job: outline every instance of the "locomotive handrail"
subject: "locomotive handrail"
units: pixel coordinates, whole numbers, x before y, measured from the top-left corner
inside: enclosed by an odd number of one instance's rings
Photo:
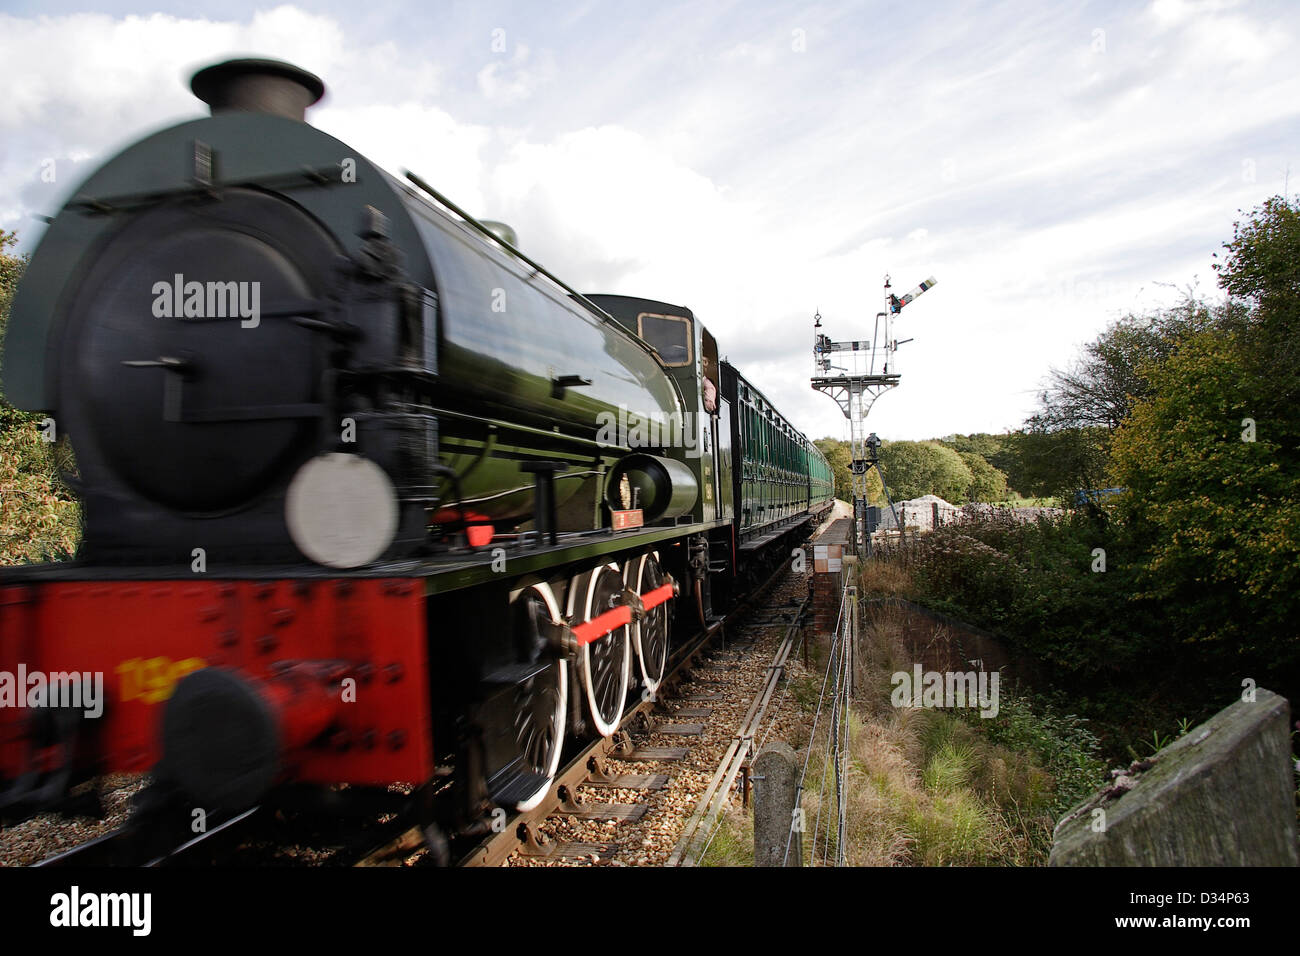
[[[446,416],[485,424],[496,428],[551,438],[562,437],[565,441],[584,444],[600,449],[613,452],[628,453],[635,450],[629,446],[610,443],[602,443],[592,439],[563,432],[557,432],[503,420],[476,415],[440,407],[430,407],[430,413],[440,417]]]
[[[315,186],[325,186],[344,183],[341,168],[334,165],[315,167],[305,167],[301,169],[250,177],[190,184],[178,188],[96,197],[75,194],[65,205],[68,209],[91,214],[111,214],[180,198],[212,196],[224,189],[253,186],[280,191]]]

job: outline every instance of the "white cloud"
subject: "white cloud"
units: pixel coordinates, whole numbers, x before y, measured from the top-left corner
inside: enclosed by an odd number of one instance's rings
[[[551,81],[556,73],[554,58],[545,52],[530,65],[530,50],[526,44],[518,43],[510,59],[498,58],[484,66],[477,74],[478,87],[487,99],[504,104],[518,103],[531,98],[539,87]]]
[[[1237,0],[1156,0],[1147,13],[1159,32],[1182,31],[1187,39],[1186,60],[1201,69],[1212,63],[1265,63],[1290,45],[1290,35],[1275,22],[1252,20],[1244,12],[1239,15],[1224,15],[1226,11],[1242,9],[1242,3]]]
[[[361,36],[352,21],[284,5],[240,20],[87,14],[29,19],[0,17],[0,53],[11,87],[0,101],[0,226],[33,234],[27,214],[52,211],[75,180],[116,149],[153,128],[203,111],[181,83],[193,67],[234,53],[292,60],[324,77],[332,92],[308,119],[394,172],[410,167],[472,212],[514,224],[526,250],[577,287],[663,298],[690,306],[717,335],[721,349],[802,427],[816,436],[843,427],[834,405],[808,388],[812,312],[818,307],[835,338],[869,338],[886,270],[901,290],[932,274],[941,283],[899,323],[904,387],[882,398],[870,427],[892,438],[1014,426],[1024,417],[1044,373],[1126,308],[1160,300],[1163,282],[1212,284],[1208,257],[1229,234],[1233,213],[1277,191],[1294,147],[1283,135],[1300,117],[1300,81],[1288,63],[1289,32],[1267,9],[1212,0],[1116,11],[1104,18],[1027,4],[990,7],[976,22],[958,7],[913,18],[866,17],[855,3],[815,5],[799,14],[809,52],[792,53],[786,11],[760,5],[647,9],[643,22],[606,18],[598,5],[543,18],[545,30],[503,7],[476,21],[444,20],[435,40],[394,30]],[[489,54],[484,23],[508,23],[509,49]],[[58,186],[40,184],[40,161],[58,158]],[[872,49],[896,48],[906,56],[864,57],[864,35]],[[1099,25],[1107,31],[1103,53],[1088,43]]]
[[[601,272],[602,260],[623,264],[618,288],[605,290],[681,301],[688,296],[699,302],[702,289],[726,289],[734,297],[740,264],[756,253],[755,210],[726,196],[716,183],[681,164],[656,143],[635,132],[614,125],[565,133],[550,143],[518,142],[492,175],[494,197],[538,247],[577,281],[593,266]]]
[[[346,101],[369,90],[391,98],[393,88],[431,95],[438,74],[425,64],[397,60],[389,43],[361,51],[348,44],[344,29],[336,20],[287,5],[254,13],[248,22],[180,18],[163,14],[117,18],[93,13],[26,19],[0,15],[0,62],[5,63],[10,89],[0,99],[0,181],[9,185],[0,227],[33,233],[31,215],[53,214],[83,177],[100,161],[154,129],[201,115],[206,108],[188,91],[188,79],[197,67],[233,56],[258,56],[287,60],[325,77],[331,91],[337,83]],[[57,175],[53,183],[41,179],[43,161],[55,159]],[[375,79],[374,63],[393,62],[381,73],[382,85]],[[376,125],[377,139],[391,137],[394,131]]]
[[[759,44],[747,42],[741,42],[725,50],[719,54],[719,60],[724,63],[731,64],[744,63],[760,66],[769,66],[777,60],[778,56],[785,54],[786,50],[779,51],[771,44]]]
[[[10,86],[5,97],[0,97],[0,129],[12,130],[66,119],[69,131],[88,137],[103,137],[171,115],[192,112],[195,102],[180,83],[195,66],[234,52],[286,59],[326,75],[344,58],[345,37],[337,22],[284,5],[254,14],[249,24],[182,18],[161,14],[116,19],[102,14],[78,14],[29,20],[0,15],[0,61],[4,61]]]
[[[483,150],[492,138],[492,131],[486,127],[460,122],[442,110],[416,103],[394,104],[374,103],[367,105],[322,108],[310,116],[312,123],[359,150],[382,168],[398,176],[407,168],[436,185],[438,189],[467,211],[483,209],[485,203]]]
[[[1181,25],[1189,21],[1207,14],[1235,8],[1241,6],[1241,0],[1154,0],[1149,9],[1149,16],[1159,25],[1166,28]]]

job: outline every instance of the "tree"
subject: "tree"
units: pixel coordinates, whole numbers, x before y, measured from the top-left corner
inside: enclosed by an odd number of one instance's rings
[[[1113,459],[1115,478],[1128,489],[1119,506],[1145,543],[1144,595],[1162,600],[1187,637],[1211,641],[1233,640],[1240,650],[1286,635],[1286,655],[1294,657],[1300,573],[1300,472],[1286,463],[1298,437],[1295,424],[1269,420],[1251,436],[1242,423],[1258,405],[1258,381],[1246,373],[1248,344],[1241,334],[1204,333],[1149,373],[1156,394],[1138,404],[1116,438]]]
[[[1042,496],[1066,495],[1078,490],[1104,487],[1111,437],[1129,415],[1135,404],[1151,394],[1152,387],[1144,371],[1167,360],[1187,338],[1222,324],[1222,308],[1214,308],[1189,292],[1177,306],[1143,315],[1130,314],[1113,323],[1083,348],[1080,357],[1065,369],[1051,369],[1037,410],[1007,443],[1013,459],[1001,461],[1010,482],[1019,492]]]
[[[0,358],[3,357],[4,342],[11,305],[19,281],[27,264],[27,256],[15,256],[5,251],[17,243],[17,235],[0,229]],[[34,416],[20,412],[8,403],[0,393],[0,434],[16,427],[27,427],[37,420]]]
[[[1007,496],[1008,488],[1006,475],[992,465],[981,455],[974,452],[957,452],[972,474],[972,479],[965,496],[969,502],[995,502],[1004,500]]]
[[[956,434],[937,441],[942,444],[949,446],[959,453],[973,453],[979,455],[992,465],[994,457],[1004,450],[1006,438],[1004,434],[976,433],[969,435]]]
[[[1300,412],[1293,398],[1297,372],[1287,357],[1300,323],[1300,220],[1296,208],[1279,199],[1270,201],[1236,226],[1226,261],[1219,266],[1220,283],[1234,298],[1216,326],[1189,337],[1170,357],[1143,370],[1147,391],[1116,434],[1112,461],[1115,478],[1129,489],[1120,502],[1121,512],[1145,541],[1144,593],[1162,600],[1186,638],[1220,650],[1227,660],[1259,668],[1298,667],[1300,655],[1295,636],[1300,627]]]
[[[1135,402],[1149,393],[1149,386],[1141,372],[1146,365],[1160,362],[1174,351],[1182,338],[1215,325],[1215,317],[1207,304],[1188,293],[1178,306],[1145,315],[1130,314],[1116,321],[1083,348],[1081,357],[1068,368],[1051,370],[1047,387],[1040,396],[1040,410],[1037,417],[1047,430],[1102,428],[1111,433],[1124,421]]]
[[[1014,469],[1018,464],[1010,442],[1010,436],[1005,434],[975,433],[970,435],[955,434],[935,441],[956,451],[971,471],[975,479],[967,495],[969,501],[1002,501],[1010,494],[1008,467]]]
[[[1246,333],[1244,341],[1251,348],[1245,365],[1252,376],[1269,387],[1257,396],[1260,414],[1284,419],[1300,399],[1300,219],[1300,204],[1293,204],[1281,197],[1271,197],[1244,222],[1234,223],[1234,238],[1223,246],[1229,254],[1225,261],[1214,264],[1221,285],[1228,294],[1248,307],[1230,316],[1229,325]]]
[[[894,501],[905,500],[932,494],[954,503],[963,503],[973,480],[972,473],[960,456],[949,447],[933,442],[898,441],[884,444],[880,452],[884,480],[888,486],[889,494]]]
[[[845,501],[852,501],[851,449],[848,443],[838,439],[827,437],[813,441],[817,448],[821,450],[831,468],[835,483],[835,497]],[[879,476],[874,468],[868,472],[866,477],[867,495],[869,503],[878,505],[884,503]]]
[[[72,456],[67,444],[51,445],[44,440],[38,426],[44,416],[18,411],[0,396],[0,565],[70,556],[75,549],[79,534],[79,509],[73,496],[60,478],[60,467],[72,467]],[[0,344],[5,333],[14,292],[26,266],[27,257],[14,256],[5,251],[16,243],[16,235],[0,230]]]
[[[1008,474],[1008,482],[1022,494],[1047,497],[1069,494],[1077,490],[1104,487],[1106,483],[1108,436],[1104,428],[1053,428],[1036,414],[1026,424],[1025,428],[1009,436],[1008,444],[1013,453],[1012,469]]]
[[[824,455],[831,469],[834,480],[834,493],[836,498],[843,500],[851,500],[851,455],[848,444],[835,438],[827,437],[815,440],[814,444]]]
[[[1232,296],[1252,301],[1265,315],[1287,314],[1294,318],[1300,309],[1300,207],[1284,197],[1275,196],[1268,199],[1243,222],[1234,223],[1234,238],[1223,246],[1229,254],[1225,261],[1214,265],[1221,287]]]

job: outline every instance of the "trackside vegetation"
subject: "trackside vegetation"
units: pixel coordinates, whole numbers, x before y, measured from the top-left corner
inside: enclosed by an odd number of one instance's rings
[[[60,476],[73,466],[67,443],[49,442],[41,426],[43,416],[19,412],[0,397],[0,566],[69,558],[74,553],[80,536],[80,509],[74,495]],[[17,240],[14,234],[0,230],[0,344],[2,340],[13,295],[26,264],[26,257],[15,256],[9,251]]]
[[[1015,691],[1001,693],[997,717],[983,718],[973,709],[894,708],[890,701],[891,674],[911,668],[914,655],[904,639],[910,623],[904,609],[884,607],[865,615],[857,690],[850,718],[847,761],[845,862],[857,866],[957,866],[1046,865],[1055,820],[1098,786],[1105,774],[1097,740],[1085,720]],[[805,818],[804,865],[822,865],[835,858],[837,808],[825,741],[808,739],[828,653],[826,638],[812,643],[808,669],[795,659],[789,689],[809,720],[801,735],[790,741],[808,761],[802,803]],[[725,815],[702,863],[708,866],[749,866],[753,861],[752,817],[735,806]],[[867,570],[864,585],[886,585],[876,593],[893,592],[900,579],[890,571],[883,583]]]

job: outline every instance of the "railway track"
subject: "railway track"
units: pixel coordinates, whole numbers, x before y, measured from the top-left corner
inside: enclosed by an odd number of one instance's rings
[[[34,866],[46,868],[128,865],[151,867],[190,862],[201,853],[214,851],[219,844],[226,843],[260,812],[260,807],[254,807],[239,813],[222,815],[203,832],[177,842],[164,841],[151,847],[142,847],[134,841],[135,833],[129,824],[118,828],[37,862]]]
[[[206,821],[206,829],[202,833],[182,832],[171,820],[162,830],[129,818],[125,824],[34,862],[33,866],[51,868],[98,866],[127,866],[148,867],[234,865],[249,866],[300,866],[347,865],[374,852],[375,847],[387,843],[405,827],[397,824],[393,813],[358,818],[358,825],[342,826],[324,814],[299,814],[257,805],[239,813],[213,813]]]
[[[668,861],[667,866],[692,866],[698,864],[707,850],[709,842],[738,776],[744,773],[743,785],[747,799],[749,782],[748,769],[761,744],[759,737],[768,708],[786,672],[786,667],[802,625],[809,599],[805,598],[788,624],[774,656],[766,670],[760,690],[755,695],[694,812],[688,821]]]
[[[778,571],[730,621],[728,646],[701,667],[685,661],[659,703],[669,724],[657,724],[654,710],[631,716],[622,729],[634,729],[638,720],[648,721],[640,747],[617,746],[603,759],[588,760],[589,777],[583,780],[574,761],[572,777],[598,803],[589,823],[560,807],[526,836],[529,843],[507,859],[511,865],[561,865],[586,864],[696,866],[704,858],[738,782],[746,803],[749,790],[748,764],[782,720],[790,718],[781,690],[789,688],[790,670],[809,604],[808,577]],[[628,785],[617,791],[630,805],[605,812],[598,798],[620,775]],[[840,512],[837,508],[811,536],[809,544],[827,530]],[[635,840],[641,834],[647,844],[659,843],[658,851],[643,852]],[[670,721],[706,718],[711,726],[674,724]],[[572,838],[603,826],[605,837]],[[684,784],[676,800],[668,790],[680,781]],[[674,735],[668,742],[658,738],[670,727]],[[582,802],[568,799],[568,807],[584,808]],[[795,729],[785,725],[775,740]],[[678,746],[655,747],[660,742]]]
[[[632,718],[624,727],[622,740],[604,758],[588,761],[586,778],[575,775],[577,786],[568,790],[560,806],[538,826],[535,834],[506,861],[510,865],[605,863],[642,866],[668,863],[682,824],[702,802],[725,798],[737,774],[731,773],[724,788],[712,768],[721,749],[727,762],[747,760],[753,736],[741,743],[736,737],[739,715],[749,708],[751,718],[765,678],[773,631],[796,632],[804,606],[791,596],[803,586],[798,578],[777,586],[777,601],[768,601],[767,612],[775,605],[781,618],[760,623],[733,620],[725,647],[711,646],[694,657],[654,706]],[[739,727],[752,726],[752,720],[739,720]]]

